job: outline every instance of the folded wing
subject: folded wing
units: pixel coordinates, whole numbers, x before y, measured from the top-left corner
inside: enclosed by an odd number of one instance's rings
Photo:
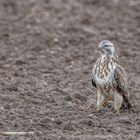
[[[131,104],[129,99],[128,90],[127,78],[124,70],[120,65],[119,65],[118,64],[114,72],[114,77],[117,84],[117,85],[116,89],[118,93],[122,95],[127,106],[127,108],[131,108]]]

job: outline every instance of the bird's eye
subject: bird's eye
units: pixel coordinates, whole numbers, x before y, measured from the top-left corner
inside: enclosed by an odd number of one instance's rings
[[[109,47],[107,46],[109,45],[104,45],[105,48]]]

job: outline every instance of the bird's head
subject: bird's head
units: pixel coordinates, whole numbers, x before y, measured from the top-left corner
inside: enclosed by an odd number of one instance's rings
[[[99,50],[100,50],[102,54],[109,55],[115,57],[117,57],[117,53],[115,49],[114,45],[111,41],[107,40],[104,40],[100,42],[99,45]]]

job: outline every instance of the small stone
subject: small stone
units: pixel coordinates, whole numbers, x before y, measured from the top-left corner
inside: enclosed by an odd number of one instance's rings
[[[79,121],[79,123],[84,125],[91,126],[93,123],[91,119],[83,119]]]
[[[55,51],[52,51],[49,53],[54,54],[55,54]]]
[[[49,118],[43,118],[40,122],[43,124],[47,124],[51,122],[51,119]]]
[[[93,114],[90,114],[89,117],[93,117]]]
[[[55,121],[55,119],[53,118],[50,120]]]
[[[3,65],[6,67],[4,68],[10,68],[11,66],[7,64]]]
[[[54,38],[54,42],[57,43],[59,41],[58,38]]]
[[[62,120],[58,119],[54,119],[54,122],[57,124],[62,124],[64,122]]]
[[[117,129],[116,129],[118,134],[123,133],[123,131],[121,127],[117,127]]]

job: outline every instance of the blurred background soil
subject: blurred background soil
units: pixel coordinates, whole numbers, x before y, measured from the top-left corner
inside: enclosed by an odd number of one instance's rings
[[[35,131],[35,135],[17,136],[0,136],[0,140],[94,140],[105,140],[109,139],[116,140],[121,139],[125,140],[132,139],[139,140],[140,136],[140,48],[140,0],[0,0],[0,131]],[[92,68],[99,55],[97,50],[98,44],[102,39],[108,39],[114,42],[119,54],[120,63],[125,69],[128,75],[131,101],[134,106],[133,111],[127,112],[123,112],[118,116],[110,111],[99,113],[93,113],[96,102],[96,90],[91,83],[91,74]],[[92,105],[93,109],[88,108]]]

